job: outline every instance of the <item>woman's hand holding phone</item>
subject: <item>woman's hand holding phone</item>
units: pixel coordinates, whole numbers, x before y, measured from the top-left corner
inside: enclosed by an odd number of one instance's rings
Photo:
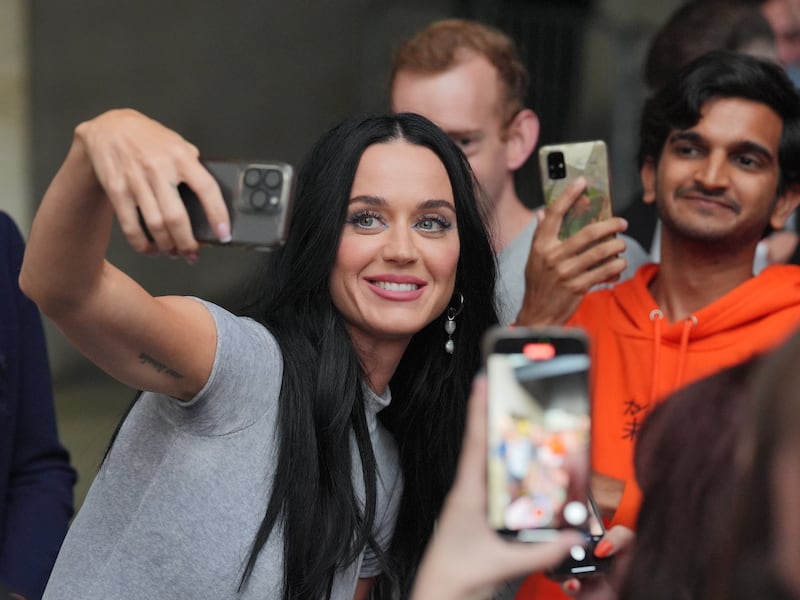
[[[130,245],[138,252],[159,252],[180,254],[194,263],[199,246],[192,232],[190,220],[178,191],[178,185],[183,182],[196,191],[208,219],[220,239],[225,240],[230,237],[230,218],[218,185],[205,167],[200,163],[198,149],[174,131],[132,109],[114,109],[79,125],[75,131],[74,152],[80,151],[115,212],[122,231]],[[142,223],[150,234],[149,238]]]
[[[594,553],[597,558],[602,559],[614,558],[614,566],[609,572],[584,578],[575,577],[565,580],[562,584],[562,588],[566,594],[579,600],[616,600],[619,594],[619,590],[626,573],[635,537],[634,531],[621,525],[617,525],[610,528],[600,542],[594,547]]]
[[[504,581],[535,571],[541,571],[554,566],[564,559],[571,547],[581,543],[583,535],[573,531],[560,532],[552,541],[534,544],[508,543],[490,528],[487,519],[486,453],[487,443],[487,387],[485,377],[479,376],[474,383],[469,405],[465,436],[455,482],[445,501],[442,513],[419,570],[412,595],[412,600],[460,600],[485,597],[487,591]]]

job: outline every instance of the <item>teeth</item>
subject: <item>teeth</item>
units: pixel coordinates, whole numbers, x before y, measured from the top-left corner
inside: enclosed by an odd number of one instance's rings
[[[416,290],[419,286],[415,284],[409,283],[398,283],[379,281],[375,281],[374,284],[379,287],[388,291],[397,292],[407,292]]]

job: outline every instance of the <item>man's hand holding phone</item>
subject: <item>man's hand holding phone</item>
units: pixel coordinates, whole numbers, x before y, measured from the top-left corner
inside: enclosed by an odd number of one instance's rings
[[[541,216],[533,240],[525,271],[526,287],[523,303],[517,318],[517,324],[528,326],[553,325],[562,325],[569,319],[586,293],[596,285],[615,281],[625,269],[627,261],[619,256],[625,249],[625,243],[614,236],[627,228],[627,222],[618,216],[588,224],[573,235],[563,240],[559,238],[562,222],[570,207],[583,196],[587,183],[585,178],[579,176],[552,202],[539,212]]]

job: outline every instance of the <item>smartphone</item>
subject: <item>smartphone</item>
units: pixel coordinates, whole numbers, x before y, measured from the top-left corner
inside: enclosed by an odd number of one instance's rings
[[[590,223],[610,218],[612,214],[612,207],[610,191],[610,176],[608,156],[606,144],[601,140],[547,145],[540,148],[539,153],[542,186],[545,204],[551,204],[578,176],[584,176],[587,181],[587,187],[583,194],[565,214],[559,234],[559,239],[566,239]]]
[[[601,515],[590,493],[588,499],[589,516],[586,546],[573,546],[568,557],[559,565],[546,573],[549,578],[560,581],[575,577],[590,577],[608,572],[613,564],[613,557],[598,558],[594,554],[594,549],[605,534],[605,530]]]
[[[218,183],[229,213],[231,222],[231,244],[259,250],[269,250],[280,246],[285,242],[288,231],[290,206],[293,199],[294,181],[294,170],[291,165],[283,162],[203,160],[205,166]],[[220,244],[219,240],[208,222],[201,203],[195,193],[185,184],[180,184],[178,189],[187,209],[195,237],[198,241],[211,244]]]
[[[587,500],[589,465],[590,414],[588,381],[590,362],[587,335],[578,328],[554,328],[494,327],[484,337],[483,348],[488,384],[488,458],[487,462],[488,516],[490,526],[504,537],[525,542],[545,541],[553,538],[559,529],[568,528],[586,529],[589,516]]]

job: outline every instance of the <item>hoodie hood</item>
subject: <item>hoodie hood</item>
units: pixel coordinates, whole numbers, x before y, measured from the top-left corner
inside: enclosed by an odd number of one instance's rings
[[[718,370],[720,361],[724,363],[728,354],[736,362],[771,346],[782,335],[784,318],[788,315],[786,336],[792,331],[795,320],[793,316],[800,307],[800,268],[792,266],[774,266],[765,270],[757,277],[751,278],[721,298],[684,319],[669,324],[650,293],[649,286],[659,269],[658,265],[650,264],[640,269],[631,284],[611,289],[611,301],[615,305],[608,309],[617,317],[611,320],[617,334],[632,339],[650,340],[651,346],[651,390],[647,400],[649,404],[666,394],[697,378],[704,369],[704,364],[690,364],[691,357],[713,366],[712,371]],[[665,362],[673,366],[661,373]],[[750,344],[736,345],[750,337]],[[753,337],[760,341],[754,343]]]
[[[693,343],[703,342],[711,345],[705,347],[724,346],[726,341],[719,334],[750,327],[764,319],[789,309],[800,307],[800,268],[795,266],[777,265],[763,270],[759,275],[751,278],[721,298],[693,314],[690,338]],[[634,337],[638,334],[644,337],[652,337],[654,317],[651,312],[660,311],[648,288],[660,268],[655,264],[648,264],[639,269],[633,279],[610,290],[618,317],[613,323],[616,329]],[[685,334],[685,325],[682,320],[671,324],[662,319],[662,336],[665,342],[679,342]]]
[[[650,264],[641,267],[633,278],[610,289],[591,292],[585,298],[568,324],[586,329],[591,344],[592,452],[592,467],[599,472],[624,481],[633,481],[633,448],[641,425],[654,405],[676,389],[715,372],[773,348],[789,337],[800,325],[800,267],[783,265],[769,267],[717,300],[682,321],[668,324],[647,287],[658,272],[658,265]],[[614,520],[629,525],[634,523],[636,506],[632,505],[629,513]]]

